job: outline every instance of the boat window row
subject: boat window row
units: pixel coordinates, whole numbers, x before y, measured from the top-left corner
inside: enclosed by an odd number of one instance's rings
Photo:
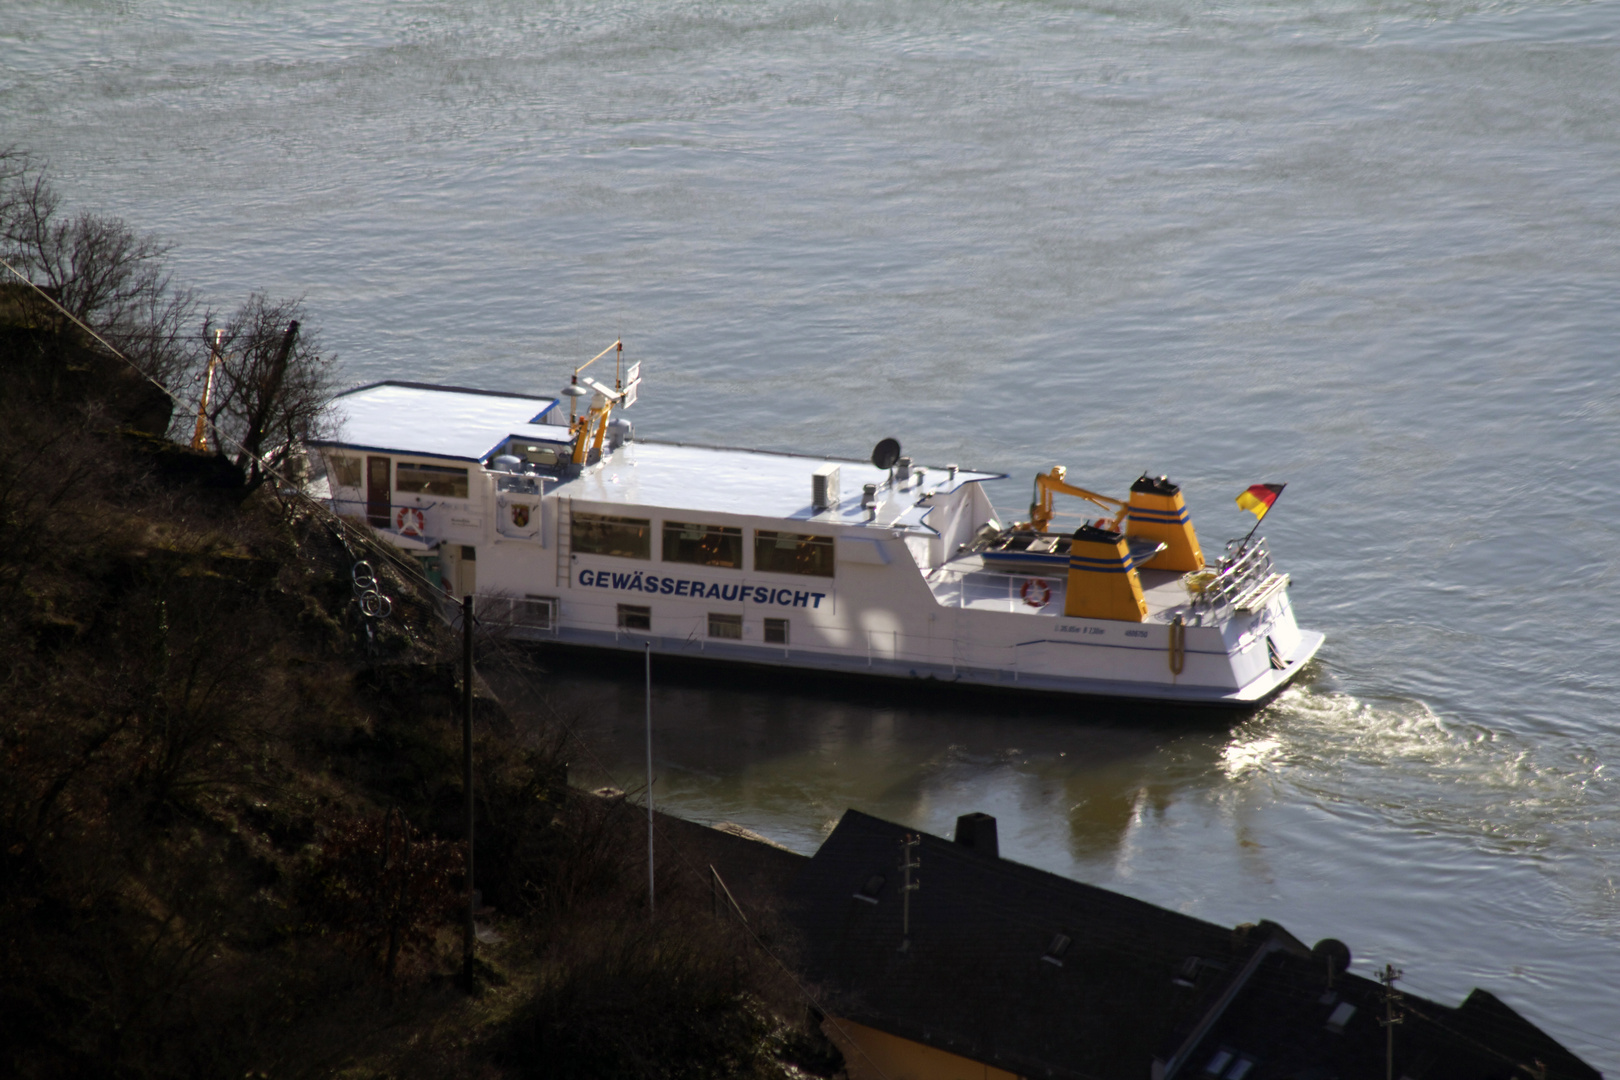
[[[743,618],[740,614],[712,613],[707,615],[709,639],[743,640]],[[651,632],[651,610],[649,606],[620,604],[617,608],[617,626],[620,631]],[[762,634],[765,644],[789,645],[789,621],[785,618],[767,617],[763,621]]]
[[[744,530],[738,527],[667,521],[662,523],[660,550],[662,561],[743,570]],[[834,577],[834,537],[764,529],[753,531],[753,566],[755,571],[825,577]],[[651,519],[578,513],[574,514],[569,538],[572,552],[648,560],[652,557],[654,531]]]
[[[469,472],[467,468],[400,461],[394,467],[394,490],[400,493],[466,499],[470,492]],[[360,457],[332,455],[327,459],[332,479],[338,487],[357,488],[362,486],[362,466]],[[373,456],[369,459],[373,475],[368,478],[370,488],[380,487],[386,493],[390,458]]]
[[[468,469],[415,463],[399,462],[395,470],[395,488],[399,493],[415,494],[464,499],[469,497]]]

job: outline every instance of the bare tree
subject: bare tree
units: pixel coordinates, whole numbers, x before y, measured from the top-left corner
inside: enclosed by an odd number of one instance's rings
[[[198,303],[193,290],[175,287],[165,261],[171,247],[151,235],[140,235],[118,218],[88,213],[65,215],[58,192],[48,183],[42,164],[25,152],[10,148],[0,151],[0,255],[146,373],[171,388],[198,363],[199,344],[185,333],[198,314]]]
[[[67,216],[38,159],[14,148],[0,149],[0,255],[143,371],[192,406],[177,417],[180,428],[187,428],[203,386],[200,379],[218,328],[223,357],[205,411],[221,450],[244,471],[250,488],[258,486],[318,432],[333,385],[332,359],[321,356],[317,335],[304,326],[303,299],[273,299],[257,291],[221,324],[201,307],[193,291],[173,285],[166,263],[169,246],[151,235],[139,235],[117,218],[85,213]],[[68,322],[42,303],[29,305],[30,317],[41,328],[53,333],[67,329]],[[202,336],[187,332],[202,322]]]
[[[245,471],[250,488],[263,483],[270,470],[277,470],[308,441],[322,434],[326,406],[333,388],[332,358],[320,356],[318,333],[305,329],[303,298],[271,300],[264,292],[254,292],[220,328],[222,357],[214,394],[208,404],[207,414],[224,451]],[[215,327],[206,321],[204,337],[213,340]]]

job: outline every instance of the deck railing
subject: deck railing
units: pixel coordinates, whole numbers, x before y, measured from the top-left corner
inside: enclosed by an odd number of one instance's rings
[[[1228,554],[1216,568],[1216,576],[1193,596],[1193,609],[1213,612],[1236,606],[1238,601],[1252,590],[1264,584],[1274,573],[1273,563],[1265,537],[1259,537],[1250,544],[1235,551],[1231,550],[1231,545],[1239,541],[1230,541]]]
[[[399,510],[407,509],[421,512],[424,516],[439,505],[437,501],[420,505],[413,503],[409,504],[389,503],[385,523],[372,512],[380,505],[365,499],[343,499],[334,497],[327,500],[328,505],[336,515],[352,520],[363,520],[378,530],[393,533],[399,533],[397,514]]]
[[[1032,612],[1056,608],[1061,611],[1067,580],[1067,572],[1043,576],[1035,574],[1003,574],[979,570],[961,571],[942,569],[929,576],[928,580],[936,595],[947,606],[963,608],[988,602],[1003,610]],[[1031,603],[1032,600],[1044,600],[1044,603]]]

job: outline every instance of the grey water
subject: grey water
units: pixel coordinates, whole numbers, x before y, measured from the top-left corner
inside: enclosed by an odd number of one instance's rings
[[[1620,3],[1495,0],[1114,0],[1023,2],[352,0],[8,0],[0,10],[0,140],[42,153],[73,205],[111,212],[174,240],[176,273],[225,307],[255,288],[303,296],[350,383],[396,377],[555,394],[571,367],[621,335],[648,377],[633,419],[647,436],[858,456],[891,434],[918,460],[1007,471],[991,493],[1009,516],[1023,509],[1032,473],[1061,463],[1086,484],[1118,492],[1146,468],[1181,482],[1208,549],[1248,527],[1232,497],[1255,481],[1289,484],[1263,528],[1293,584],[1299,622],[1329,635],[1319,660],[1298,687],[1252,718],[1202,726],[1087,708],[955,707],[757,687],[662,685],[656,693],[658,798],[698,820],[732,820],[807,852],[850,805],[947,835],[958,812],[995,812],[1008,856],[1226,924],[1274,918],[1305,939],[1344,938],[1362,972],[1394,962],[1411,990],[1454,1003],[1476,984],[1491,989],[1604,1070],[1620,1070],[1620,728],[1615,719],[1620,627],[1620,380]],[[630,787],[639,781],[639,682],[561,671],[544,687],[599,740],[582,773]]]

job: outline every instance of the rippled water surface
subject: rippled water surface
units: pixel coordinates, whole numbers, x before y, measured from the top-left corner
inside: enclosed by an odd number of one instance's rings
[[[1246,527],[1231,497],[1256,480],[1290,484],[1265,528],[1294,585],[1300,621],[1329,635],[1315,671],[1268,710],[1232,726],[1081,709],[950,707],[834,694],[667,683],[655,694],[661,798],[694,818],[735,820],[808,852],[848,805],[948,834],[958,812],[995,812],[1010,856],[1228,924],[1273,917],[1304,938],[1343,937],[1363,970],[1394,961],[1415,989],[1451,1001],[1484,984],[1606,1070],[1620,1070],[1620,823],[1616,813],[1620,395],[1620,3],[1401,2],[869,3],[7,2],[0,11],[0,138],[47,154],[66,193],[175,240],[178,273],[227,306],[253,287],[303,294],[353,382],[391,376],[543,392],[618,334],[649,372],[637,428],[656,436],[861,455],[894,434],[918,460],[1005,469],[999,505],[1017,511],[1032,472],[1056,464],[1109,491],[1150,467],[1182,482],[1208,547]],[[629,785],[639,772],[641,696],[636,678],[559,674],[546,690],[602,738],[589,770]]]

